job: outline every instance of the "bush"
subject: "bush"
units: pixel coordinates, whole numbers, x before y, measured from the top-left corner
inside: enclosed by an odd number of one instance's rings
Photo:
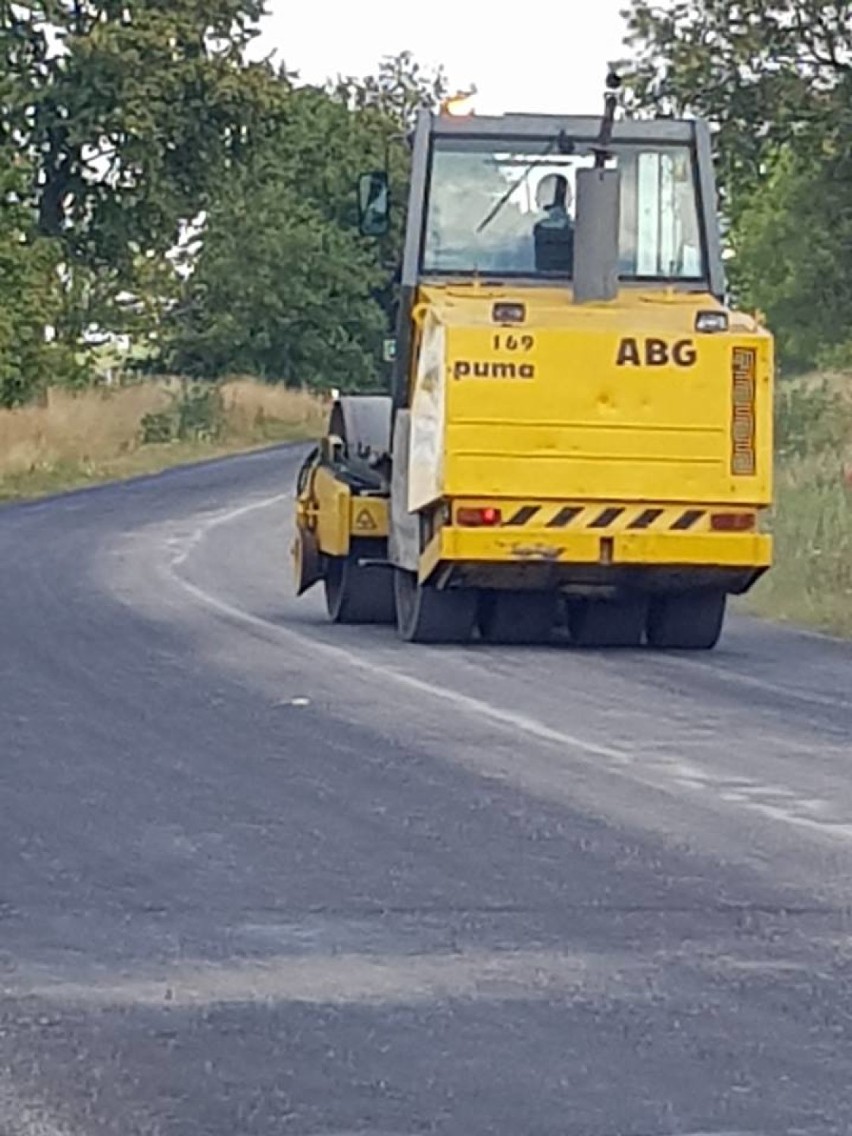
[[[776,503],[773,510],[774,566],[755,589],[748,603],[757,611],[772,617],[807,623],[835,632],[852,633],[852,377],[820,376],[782,384],[778,389],[776,407],[777,453]]]
[[[140,439],[143,444],[159,444],[173,442],[206,442],[219,440],[223,432],[225,421],[225,411],[220,387],[212,384],[182,382],[178,391],[171,393],[172,405],[167,409],[146,414],[142,419],[140,429]]]
[[[841,454],[845,446],[852,438],[848,403],[838,383],[824,376],[807,380],[781,382],[776,393],[776,446],[778,458],[782,461],[819,455],[824,457],[834,453]]]

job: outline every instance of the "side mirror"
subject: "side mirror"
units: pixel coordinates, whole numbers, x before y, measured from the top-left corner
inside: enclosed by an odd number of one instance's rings
[[[372,237],[379,237],[388,233],[390,221],[390,192],[388,175],[383,171],[362,174],[358,181],[358,197],[359,229],[362,235]]]

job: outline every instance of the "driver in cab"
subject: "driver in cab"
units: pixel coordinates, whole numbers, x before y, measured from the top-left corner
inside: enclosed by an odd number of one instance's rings
[[[572,275],[574,255],[574,224],[569,212],[572,197],[569,183],[566,177],[560,174],[549,174],[539,182],[536,193],[536,204],[544,215],[533,227],[536,272]]]

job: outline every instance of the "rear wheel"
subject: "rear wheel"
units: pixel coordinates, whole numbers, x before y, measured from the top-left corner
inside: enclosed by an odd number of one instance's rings
[[[475,625],[477,610],[477,592],[472,589],[440,590],[419,583],[416,574],[397,568],[394,575],[397,628],[401,638],[408,642],[431,644],[461,644],[470,640]]]
[[[660,649],[710,650],[715,647],[720,637],[724,621],[727,598],[726,593],[715,591],[694,591],[652,598],[648,613],[647,634],[649,646]]]
[[[327,608],[330,619],[335,623],[350,624],[391,623],[394,618],[394,599],[392,573],[388,569],[376,567],[360,567],[355,556],[328,558],[324,581]]]
[[[576,646],[605,648],[614,647],[640,647],[645,628],[646,606],[642,599],[632,598],[625,600],[585,600],[570,603],[568,610],[568,623],[571,639]]]
[[[479,607],[479,628],[484,641],[497,644],[539,644],[548,642],[556,619],[557,609],[557,597],[551,593],[490,591],[482,594]]]

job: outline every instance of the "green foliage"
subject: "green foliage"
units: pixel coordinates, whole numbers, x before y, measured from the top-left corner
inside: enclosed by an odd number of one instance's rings
[[[850,314],[852,310],[852,150],[847,143],[846,152],[827,152],[818,159],[805,157],[786,145],[779,153],[761,191],[751,195],[749,209],[741,215],[737,228],[739,283],[744,295],[765,311],[776,334],[780,356],[790,370],[804,371],[815,365],[843,362],[843,346],[850,340]]]
[[[222,172],[261,142],[268,123],[274,120],[281,88],[265,65],[247,66],[243,57],[265,4],[261,0],[33,0],[0,0],[0,168],[24,161],[29,172],[24,194],[35,214],[40,235],[49,239],[63,268],[65,291],[63,318],[56,322],[57,337],[66,345],[82,348],[88,328],[135,332],[151,304],[166,302],[174,285],[165,258],[183,223],[203,209]]]
[[[776,430],[778,442],[776,500],[771,523],[774,541],[774,566],[749,597],[749,607],[763,614],[807,623],[852,635],[852,373],[842,376],[790,380],[779,384],[776,406]]]
[[[62,319],[63,302],[57,253],[51,242],[33,235],[33,215],[21,198],[28,171],[20,161],[5,169],[0,168],[0,407],[12,407],[28,401],[52,382],[73,381],[79,371],[72,354],[59,343],[47,341],[47,328]]]
[[[206,442],[218,440],[224,430],[225,412],[221,390],[215,384],[183,382],[178,392],[171,392],[171,406],[166,410],[150,412],[144,415],[141,421],[140,436],[142,444],[159,444],[173,442]]]
[[[628,40],[636,56],[629,66],[632,103],[635,108],[666,113],[691,113],[708,119],[715,127],[721,180],[731,191],[731,208],[736,216],[738,192],[761,182],[766,172],[764,162],[778,147],[795,140],[800,149],[818,149],[827,122],[845,106],[838,88],[841,78],[849,73],[852,50],[852,5],[846,0],[680,0],[664,6],[648,0],[633,0],[628,10]]]
[[[733,253],[732,278],[741,301],[763,310],[777,335],[782,363],[791,371],[807,368],[849,339],[848,323],[852,292],[852,2],[844,0],[681,0],[663,8],[645,0],[633,0],[627,15],[635,59],[630,68],[630,103],[636,114],[649,111],[703,116],[714,130],[723,206]]]
[[[268,143],[222,179],[216,199],[207,214],[200,248],[190,251],[191,274],[181,300],[166,323],[167,367],[206,377],[245,371],[275,380],[351,390],[376,388],[381,382],[378,366],[382,338],[389,332],[394,295],[393,271],[401,252],[409,156],[402,133],[417,105],[431,105],[444,88],[441,76],[423,76],[408,54],[383,63],[378,76],[361,81],[343,80],[327,90],[288,87],[281,113]],[[390,169],[395,210],[392,232],[381,242],[365,240],[358,234],[355,186],[359,172],[387,165]]]
[[[783,463],[793,459],[823,458],[834,454],[836,464],[833,480],[839,480],[837,473],[848,445],[852,438],[852,415],[849,408],[849,400],[841,395],[836,384],[824,378],[822,381],[798,382],[784,382],[777,386],[775,408],[775,430],[777,454]]]
[[[449,92],[446,75],[442,67],[432,72],[424,72],[409,50],[396,55],[382,58],[375,75],[362,78],[342,77],[328,87],[329,91],[354,112],[370,108],[377,110],[381,116],[402,129],[410,129],[414,124],[418,110],[423,107],[434,109]]]
[[[179,366],[198,378],[243,371],[287,381],[358,388],[379,383],[377,364],[394,299],[393,271],[401,246],[408,166],[404,135],[419,105],[433,105],[446,89],[443,72],[426,73],[408,53],[383,59],[375,76],[340,78],[323,89],[295,86],[291,75],[245,61],[265,0],[0,0],[0,171],[15,171],[14,212],[0,217],[0,401],[20,402],[57,377],[79,383],[92,376],[95,355],[121,334],[131,337],[131,355],[146,367]],[[360,171],[389,166],[396,208],[392,232],[380,242],[365,241],[356,232],[355,182]]]
[[[381,278],[375,262],[353,233],[329,221],[316,206],[285,179],[268,170],[264,181],[249,171],[236,176],[208,218],[201,255],[181,305],[174,314],[169,364],[193,375],[215,376],[231,372],[253,373],[270,379],[354,389],[370,384],[375,373],[369,350],[382,331],[382,312],[370,294]]]
[[[263,8],[261,0],[124,0],[38,0],[28,3],[3,3],[0,9],[0,47],[8,66],[4,77],[0,139],[33,158],[38,176],[31,188],[37,203],[41,232],[59,237],[88,262],[116,267],[136,249],[169,247],[179,218],[197,211],[223,163],[235,160],[246,147],[270,87],[241,60]]]

